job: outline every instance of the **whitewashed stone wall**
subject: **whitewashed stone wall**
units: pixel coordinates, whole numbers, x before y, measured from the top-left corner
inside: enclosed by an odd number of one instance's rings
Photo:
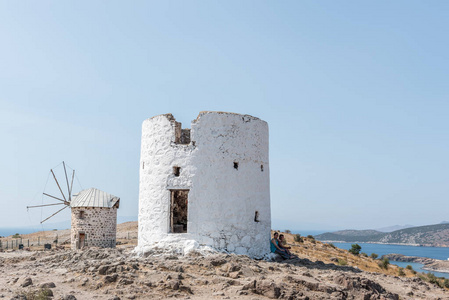
[[[270,205],[268,141],[268,124],[260,119],[247,115],[217,112],[202,112],[191,124],[191,143],[184,145],[175,143],[176,122],[170,114],[157,116],[143,121],[141,148],[139,208],[139,226],[138,251],[154,243],[174,235],[187,240],[192,239],[203,245],[260,258],[269,252],[269,245],[271,225]],[[188,226],[187,233],[177,234],[170,233],[170,191],[174,189],[189,189],[188,202]],[[174,165],[181,168],[179,178],[172,173]],[[254,221],[256,210],[259,215],[258,222]],[[234,168],[234,163],[238,163],[238,169]]]
[[[79,233],[85,233],[86,245],[90,247],[103,247],[101,248],[115,247],[116,243],[117,213],[117,208],[83,207],[73,207],[71,210],[71,249],[78,249]],[[80,212],[83,211],[83,217],[80,219]]]

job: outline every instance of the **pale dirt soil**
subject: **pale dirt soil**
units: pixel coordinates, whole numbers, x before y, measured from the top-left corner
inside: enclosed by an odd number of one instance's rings
[[[293,247],[292,251],[298,254],[298,259],[275,262],[257,261],[244,256],[221,254],[205,256],[198,253],[193,253],[187,256],[179,256],[171,254],[137,257],[130,253],[136,241],[123,240],[128,244],[119,245],[117,249],[91,249],[74,251],[68,250],[0,252],[0,298],[11,299],[46,299],[40,286],[45,283],[54,283],[54,287],[48,288],[54,296],[48,299],[199,299],[380,299],[449,299],[449,292],[432,284],[422,281],[406,269],[406,276],[398,277],[398,267],[390,266],[388,270],[381,269],[375,260],[353,255],[344,250],[338,249],[306,238],[303,243],[294,243],[292,235],[287,235],[287,240]],[[137,227],[136,221],[119,225],[118,235]],[[334,261],[338,259],[346,261],[347,266],[341,266]],[[27,278],[31,278],[31,284],[24,287]],[[19,298],[18,295],[26,295],[26,298]]]

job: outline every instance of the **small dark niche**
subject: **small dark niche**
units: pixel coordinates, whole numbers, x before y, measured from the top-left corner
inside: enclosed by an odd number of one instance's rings
[[[173,168],[173,172],[174,176],[178,177],[179,175],[180,177],[180,173],[181,167],[175,166]]]
[[[260,168],[263,173],[264,169],[263,165],[260,166],[260,167]]]
[[[233,165],[234,165],[234,169],[238,170],[239,164],[238,162],[234,162]]]
[[[259,217],[259,213],[260,212],[256,211],[255,212],[254,222],[260,222]]]

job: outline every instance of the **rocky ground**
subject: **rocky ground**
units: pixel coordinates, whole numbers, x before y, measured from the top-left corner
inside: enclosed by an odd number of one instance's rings
[[[366,272],[354,267],[314,261],[304,258],[277,262],[257,261],[244,256],[221,254],[204,255],[194,252],[186,256],[154,254],[146,257],[136,257],[127,249],[96,249],[92,248],[84,251],[58,250],[34,252],[20,251],[0,253],[0,298],[15,299],[47,299],[51,296],[55,299],[162,299],[170,298],[189,299],[449,299],[448,291],[414,277],[405,277],[391,276],[375,272]]]
[[[117,230],[117,237],[119,244],[116,249],[100,249],[92,248],[82,251],[72,251],[68,249],[54,249],[43,252],[41,248],[31,247],[29,251],[14,251],[0,252],[0,299],[122,299],[251,299],[449,299],[449,291],[429,282],[425,277],[411,270],[399,268],[393,265],[381,267],[380,261],[361,255],[352,255],[347,251],[303,236],[300,242],[294,241],[294,235],[285,234],[288,242],[292,247],[292,251],[298,255],[298,259],[274,262],[252,260],[248,257],[218,253],[209,255],[193,252],[186,256],[169,253],[154,252],[146,257],[138,257],[132,251],[136,244],[137,222],[119,223]],[[35,236],[53,238],[57,234],[61,241],[68,239],[68,231],[50,231],[32,234],[24,237],[33,239]]]

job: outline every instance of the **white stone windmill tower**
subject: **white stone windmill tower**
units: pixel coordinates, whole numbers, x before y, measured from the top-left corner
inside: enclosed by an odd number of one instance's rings
[[[47,193],[42,193],[48,197],[57,200],[61,202],[31,206],[27,206],[27,208],[45,207],[50,206],[65,205],[60,209],[45,219],[40,222],[43,223],[62,211],[68,207],[71,207],[71,245],[72,249],[81,249],[87,246],[101,247],[103,248],[116,246],[116,240],[117,210],[119,208],[120,198],[94,188],[83,190],[76,195],[72,195],[73,189],[73,182],[75,174],[75,170],[73,170],[70,182],[68,177],[65,163],[63,161],[65,180],[67,187],[67,197],[65,194],[53,170],[50,170],[62,197],[58,197]]]
[[[268,253],[271,227],[268,140],[268,123],[254,116],[231,113],[206,111],[200,113],[196,119],[192,121],[190,128],[183,129],[171,114],[159,115],[144,121],[142,127],[139,206],[139,234],[137,251],[144,251],[155,244],[175,239],[196,241],[200,245],[207,245],[215,248],[259,258]]]

